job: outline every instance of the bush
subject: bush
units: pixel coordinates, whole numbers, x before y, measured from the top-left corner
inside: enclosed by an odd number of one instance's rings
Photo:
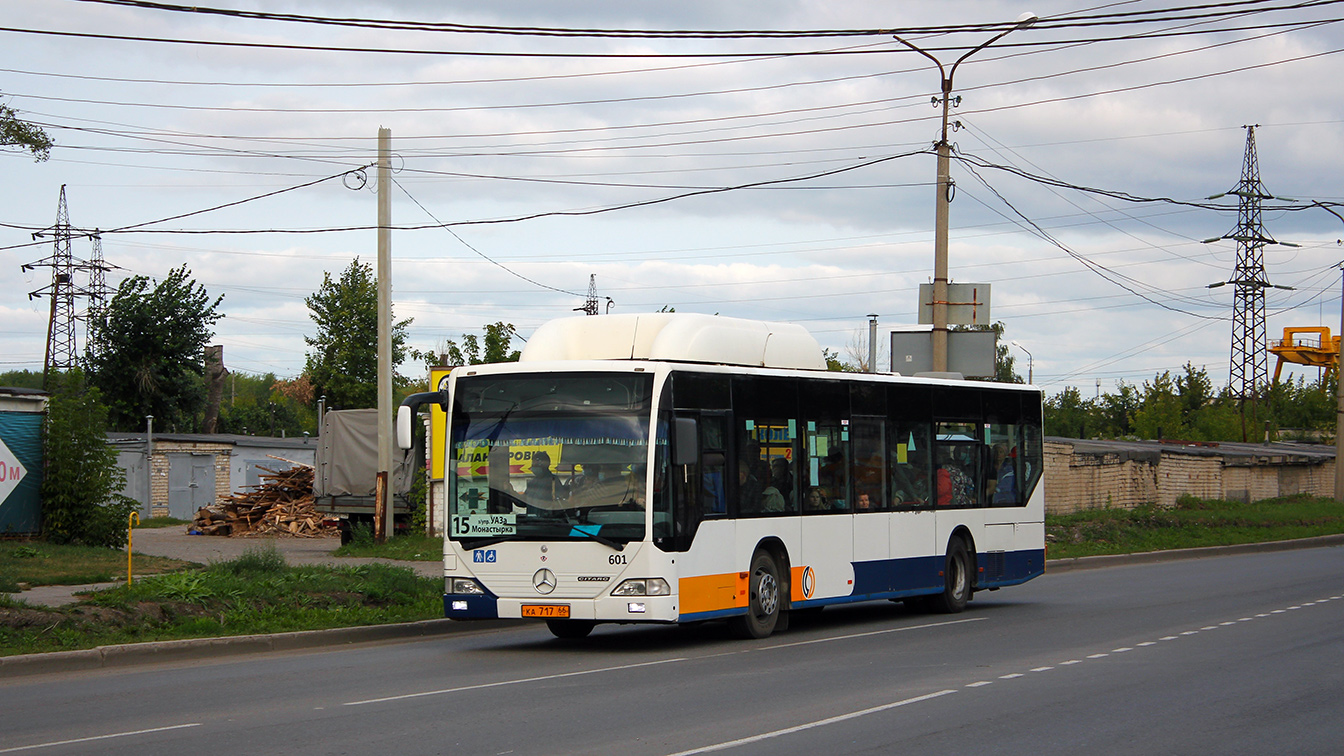
[[[126,546],[130,514],[138,507],[135,501],[119,493],[125,485],[125,474],[118,465],[116,452],[106,441],[108,410],[102,403],[98,389],[86,389],[78,371],[71,371],[50,399],[43,431],[45,466],[41,490],[44,536],[51,542],[118,548]]]

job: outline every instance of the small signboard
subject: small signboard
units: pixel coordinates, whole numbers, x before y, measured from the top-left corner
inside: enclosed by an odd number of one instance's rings
[[[997,344],[997,335],[993,330],[981,331],[948,331],[948,371],[961,374],[966,377],[991,378],[995,375],[995,359]],[[891,331],[891,371],[904,375],[914,375],[920,373],[932,372],[932,329]]]
[[[991,285],[987,283],[948,283],[948,325],[991,325],[990,312],[990,301]],[[933,320],[934,285],[929,283],[919,285],[919,323],[931,325]]]

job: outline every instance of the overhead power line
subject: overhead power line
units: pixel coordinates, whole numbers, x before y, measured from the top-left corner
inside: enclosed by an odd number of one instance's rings
[[[157,37],[10,27],[0,27],[0,31],[62,37],[238,48],[331,52],[511,58],[574,59],[739,59],[841,56],[904,53],[908,51],[893,47],[865,47],[857,49],[788,50],[678,53],[662,52],[618,53],[478,50],[437,50],[424,48],[366,47]],[[1309,0],[1305,2],[1205,14],[1181,15],[1091,23],[1054,23],[1044,18],[1036,24],[1038,30],[1061,30],[1089,26],[1112,26],[1243,17],[1276,11],[1299,10],[1339,4],[1344,0]],[[1025,48],[1084,42],[1104,42],[1266,29],[1272,25],[1170,31],[1148,31],[1084,38],[1004,42],[1000,47]],[[1011,24],[1000,23],[955,27],[924,27],[854,30],[868,36],[945,34],[964,31],[988,32],[1008,28]],[[842,35],[798,32],[777,39],[805,39]],[[963,51],[967,45],[929,46],[923,48],[931,52]],[[744,39],[757,37],[708,36],[686,37],[696,39]],[[123,2],[119,0],[80,0],[84,2]],[[1222,5],[1244,5],[1248,3],[1228,3]],[[1247,0],[1254,4],[1264,0]]]
[[[420,32],[541,37],[673,39],[789,39],[866,37],[898,35],[944,35],[963,32],[992,33],[1011,29],[1015,22],[921,26],[886,28],[795,30],[706,30],[584,28],[484,25],[440,22],[304,15],[154,2],[147,0],[79,0],[85,2],[171,12],[221,16],[254,20]],[[1231,1],[1116,13],[1070,14],[1039,19],[1037,25],[1048,28],[1081,28],[1127,24],[1148,24],[1239,16],[1330,5],[1342,0],[1229,0]]]

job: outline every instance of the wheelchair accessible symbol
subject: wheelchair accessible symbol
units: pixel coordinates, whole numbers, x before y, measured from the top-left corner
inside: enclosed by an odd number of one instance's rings
[[[493,549],[488,550],[473,550],[473,563],[495,563],[497,560],[497,552]]]

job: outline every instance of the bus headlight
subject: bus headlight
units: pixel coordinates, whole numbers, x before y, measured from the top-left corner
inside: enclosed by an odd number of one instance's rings
[[[458,595],[484,595],[485,592],[482,586],[473,579],[461,578],[447,578],[445,581],[445,592],[449,594]]]
[[[649,578],[647,579],[630,579],[624,581],[611,591],[611,595],[616,596],[666,596],[671,594],[670,586],[666,580],[661,578]]]

